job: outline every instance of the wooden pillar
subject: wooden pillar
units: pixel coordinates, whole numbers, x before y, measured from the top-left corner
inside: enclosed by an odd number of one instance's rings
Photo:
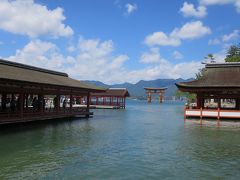
[[[56,100],[57,104],[56,102],[57,107],[56,108],[58,114],[60,110],[60,95],[59,94],[55,97],[57,97],[57,102]]]
[[[87,97],[87,112],[89,112],[90,102],[90,92],[88,92]]]
[[[203,98],[201,98],[201,107],[204,108],[204,103],[205,99]]]
[[[162,103],[163,101],[163,92],[160,92],[159,95],[159,102]]]
[[[218,108],[217,109],[218,113],[217,118],[218,122],[217,123],[219,127],[220,125],[220,116],[221,102],[221,98],[218,98]]]
[[[91,105],[92,103],[92,97],[90,95],[90,101],[89,99]]]
[[[98,104],[99,102],[99,97],[96,97],[96,105],[100,105]]]
[[[26,101],[25,105],[26,103],[26,107],[28,110],[28,98],[29,94],[25,94],[25,103]]]
[[[44,101],[43,103],[44,99],[42,94],[40,94],[38,95],[39,109],[40,113],[43,114],[43,107]]]
[[[113,105],[112,102],[112,96],[110,96],[110,105],[112,106]]]
[[[25,94],[21,93],[19,95],[19,106],[20,110],[19,108],[20,114],[20,118],[23,118],[23,114],[24,102],[24,95]]]
[[[72,94],[70,94],[70,113],[72,113],[72,110],[73,98]]]
[[[89,113],[90,103],[90,92],[88,92],[87,97],[87,110],[86,108],[87,113]],[[88,119],[89,115],[89,114],[87,114],[86,116]]]
[[[217,99],[218,105],[218,107],[216,108],[220,109],[221,107],[221,99],[219,98]]]
[[[184,123],[186,120],[186,115],[187,107],[185,105],[184,110]]]
[[[124,103],[123,101],[124,105],[124,110],[126,106],[125,104],[127,102],[125,101],[126,99],[124,96]]]
[[[238,98],[234,99],[236,100],[236,110],[239,110],[240,103],[240,99]]]
[[[1,103],[2,111],[5,111],[6,110],[6,106],[7,94],[3,93],[2,95],[2,99]]]
[[[148,103],[151,103],[151,92],[148,92]]]
[[[204,107],[203,103],[203,99],[201,95],[202,94],[197,94],[197,108],[199,109]]]

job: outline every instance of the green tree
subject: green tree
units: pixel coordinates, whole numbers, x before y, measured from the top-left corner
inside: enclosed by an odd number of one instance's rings
[[[215,63],[215,59],[213,55],[214,54],[209,53],[206,57],[204,57],[206,60],[210,60],[211,63]]]
[[[195,74],[195,79],[197,79],[197,80],[202,78],[203,75],[205,71],[205,68],[203,68],[198,70],[200,71]],[[215,63],[216,62],[213,54],[211,53],[210,53],[205,57],[203,58],[206,59],[206,60],[212,62],[210,63]]]
[[[202,78],[205,71],[205,68],[201,68],[203,69],[199,69],[199,72],[195,74],[195,79],[199,80],[200,79]]]
[[[230,46],[230,47],[227,52],[227,55],[225,59],[225,62],[240,62],[240,44],[238,45],[234,45]]]
[[[188,103],[191,103],[196,101],[196,94],[185,92],[183,92],[179,90],[177,90],[175,94],[175,96],[179,98],[182,97],[186,97],[188,99]]]

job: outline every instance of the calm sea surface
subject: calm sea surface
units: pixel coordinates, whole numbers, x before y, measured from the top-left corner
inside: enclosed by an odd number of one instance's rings
[[[144,101],[128,101],[126,110],[94,110],[94,117],[88,120],[84,119],[68,121],[41,123],[37,123],[0,130],[0,179],[240,179],[240,127],[232,123],[219,127],[216,126],[216,121],[202,126],[198,123],[184,122],[183,115],[183,103],[175,103],[165,102],[161,104],[154,103],[149,105]]]

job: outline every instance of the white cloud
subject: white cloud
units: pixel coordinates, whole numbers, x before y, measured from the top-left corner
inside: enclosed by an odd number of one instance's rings
[[[175,28],[170,34],[171,35],[167,35],[163,32],[155,32],[151,34],[146,37],[144,42],[149,46],[159,45],[164,46],[177,46],[181,44],[181,40],[188,39],[196,39],[204,36],[211,33],[211,32],[210,28],[203,25],[201,21],[195,21],[184,24],[179,30],[179,28]]]
[[[160,55],[159,48],[152,48],[151,47],[150,52],[146,52],[142,54],[140,58],[140,62],[145,63],[157,63],[161,61],[161,57]]]
[[[232,4],[234,5],[238,13],[240,13],[240,0],[200,0],[200,4],[205,6],[214,5],[219,5]]]
[[[235,6],[238,13],[240,13],[240,0],[238,0],[235,2]]]
[[[211,32],[210,28],[203,25],[201,21],[193,21],[195,22],[191,22],[184,24],[179,30],[178,28],[174,29],[172,33],[171,34],[172,37],[175,37],[181,39],[196,39],[204,36],[211,33]]]
[[[240,38],[240,31],[238,30],[234,30],[233,32],[227,35],[224,35],[222,38],[223,42],[227,42],[233,40],[239,40]]]
[[[240,39],[240,30],[232,30],[234,31],[228,34],[226,34],[218,38],[212,39],[211,38],[208,42],[209,45],[215,45],[220,44],[227,45],[227,46],[229,45],[225,43],[235,43],[235,42],[237,43]]]
[[[226,53],[231,45],[233,44],[229,43],[231,44],[223,43],[221,41],[222,47],[221,47],[222,49],[220,51],[212,53],[214,58],[214,62],[215,61],[218,63],[223,63],[225,62],[226,54]],[[204,59],[203,62],[211,63],[210,62],[210,60],[208,59]]]
[[[110,83],[117,80],[121,81],[122,72],[124,71],[123,65],[125,61],[129,60],[128,56],[123,54],[119,55],[113,55],[114,47],[112,40],[106,41],[101,41],[97,39],[80,39],[78,49],[78,54],[75,58],[75,62],[73,66],[72,66],[65,70],[71,75],[79,79],[86,79],[95,80],[95,79],[106,82]]]
[[[66,72],[72,77],[81,80],[98,80],[110,84],[128,82],[135,83],[140,80],[150,80],[160,78],[187,78],[194,77],[196,73],[201,65],[201,63],[197,61],[179,63],[177,64],[173,64],[166,60],[160,57],[160,53],[158,48],[150,49],[150,53],[143,55],[143,59],[150,57],[154,64],[148,64],[144,67],[136,70],[131,70],[126,67],[125,63],[129,58],[126,54],[114,55],[114,45],[112,41],[101,41],[97,39],[81,39],[78,46],[76,46],[77,55],[73,56],[64,56],[56,45],[52,43],[39,40],[32,40],[24,47],[16,51],[15,55],[4,58],[13,61],[54,70]]]
[[[196,73],[200,70],[199,69],[203,68],[203,66],[200,61],[192,61],[190,62],[185,62],[179,63],[173,66],[172,72],[175,76],[175,78],[183,78],[185,79],[190,78],[194,78]]]
[[[145,44],[149,45],[150,46],[158,45],[163,46],[177,46],[181,44],[181,41],[177,38],[172,37],[167,35],[163,32],[155,32],[152,34],[148,35],[145,39]]]
[[[184,63],[173,64],[166,60],[164,60],[159,63],[160,64],[156,64],[153,66],[149,66],[143,69],[138,70],[134,71],[129,71],[131,72],[127,73],[128,77],[134,81],[132,82],[136,82],[140,80],[150,80],[162,78],[171,78],[175,79],[179,78],[183,78],[185,79],[195,77],[195,75],[198,71],[199,69],[203,67],[203,66],[200,61],[182,62]]]
[[[183,55],[178,51],[174,51],[173,54],[174,59],[182,59],[183,57]]]
[[[207,15],[206,8],[205,6],[199,6],[195,9],[194,5],[190,3],[184,2],[183,6],[180,10],[180,11],[183,15],[185,17],[194,17],[201,18],[206,16]]]
[[[36,3],[32,0],[0,0],[0,29],[16,34],[25,35],[32,37],[37,37],[43,35],[47,35],[55,37],[62,36],[69,36],[73,34],[73,30],[68,26],[62,23],[66,19],[63,13],[63,9],[58,7],[58,8],[51,10],[47,9],[47,7]]]
[[[128,56],[123,54],[114,56],[113,53],[114,49],[112,40],[102,42],[97,39],[82,39],[80,40],[76,50],[77,55],[73,56],[64,56],[56,45],[50,42],[41,41],[37,39],[31,41],[21,49],[18,49],[15,54],[16,55],[4,58],[11,61],[18,62],[39,67],[60,71],[66,72],[71,76],[78,79],[85,80],[83,79],[96,80],[94,79],[109,83],[114,82],[121,81],[124,70],[123,66],[124,62],[128,60]],[[127,76],[122,79],[126,80]]]
[[[217,45],[221,43],[221,41],[217,38],[213,38],[215,39],[211,39],[208,41],[208,45]]]
[[[222,50],[222,51],[215,53],[213,55],[215,59],[214,60],[218,63],[224,63],[225,62],[226,54],[226,50]]]
[[[76,49],[76,47],[74,45],[70,45],[67,47],[67,51],[70,52],[70,53],[75,51]]]
[[[237,0],[200,0],[200,4],[205,5],[222,5],[232,3],[233,3]]]
[[[227,45],[225,44],[219,52],[217,52],[213,53],[214,61],[216,61],[218,63],[223,63],[225,62],[226,54],[227,51],[230,46],[231,45]],[[204,59],[203,62],[210,63],[211,60],[209,59]]]
[[[136,4],[132,4],[128,3],[124,6],[126,7],[127,14],[130,14],[137,10],[137,5]]]
[[[23,49],[19,49],[17,50],[15,55],[7,58],[9,60],[26,64],[45,68],[62,70],[64,63],[67,63],[66,60],[69,57],[63,57],[65,56],[61,55],[56,45],[52,43],[39,40],[33,40],[28,43]]]

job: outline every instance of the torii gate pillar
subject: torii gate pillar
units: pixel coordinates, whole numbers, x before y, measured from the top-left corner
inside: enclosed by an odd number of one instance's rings
[[[152,94],[159,94],[158,100],[159,98],[159,103],[162,103],[164,98],[164,94],[167,88],[166,87],[164,88],[144,88],[146,92],[146,94],[149,96],[147,97],[148,103],[151,103],[152,97],[151,98]]]
[[[148,93],[148,103],[151,103],[151,93]]]

